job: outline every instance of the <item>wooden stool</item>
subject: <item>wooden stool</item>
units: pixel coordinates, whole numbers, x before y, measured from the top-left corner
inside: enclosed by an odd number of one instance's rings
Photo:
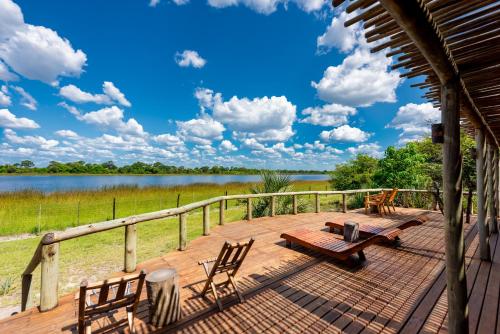
[[[161,269],[152,272],[146,276],[146,285],[149,304],[150,316],[150,323],[157,327],[163,327],[173,323],[179,320],[181,316],[179,286],[179,276],[175,268],[171,268],[167,269]]]

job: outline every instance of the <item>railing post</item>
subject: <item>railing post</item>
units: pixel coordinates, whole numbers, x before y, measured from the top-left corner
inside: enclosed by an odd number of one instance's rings
[[[490,230],[493,233],[498,233],[496,204],[495,201],[495,192],[494,187],[495,179],[494,181],[495,176],[494,167],[494,157],[493,148],[491,144],[487,142],[487,148],[488,152],[487,157],[488,162],[487,166],[488,176],[488,182],[487,186],[489,203],[488,204],[490,216],[489,218]]]
[[[253,216],[252,218],[252,198],[249,197],[247,200],[247,219],[248,221],[252,220]]]
[[[182,251],[186,249],[187,243],[187,213],[181,213],[179,216],[179,246],[178,250]]]
[[[273,217],[275,216],[275,210],[276,198],[275,196],[271,196],[270,211],[270,216]]]
[[[224,225],[224,211],[225,209],[224,204],[224,200],[220,200],[219,207],[219,225]]]
[[[136,251],[137,243],[137,228],[135,224],[130,225],[125,226],[125,272],[130,273],[136,271],[137,255]]]
[[[203,208],[203,234],[204,236],[208,236],[210,233],[210,207],[209,205],[205,205]]]
[[[41,263],[41,279],[40,302],[40,311],[42,312],[50,310],[54,308],[58,305],[58,272],[59,244],[58,242],[50,244],[49,242],[54,238],[54,233],[50,233],[44,236],[43,241]]]
[[[295,216],[298,212],[298,208],[297,195],[293,195],[292,201],[293,203],[293,213]]]
[[[318,193],[316,193],[315,196],[315,211],[316,213],[320,213],[320,198]]]
[[[347,212],[347,195],[348,194],[344,193],[342,195],[342,212],[345,213]]]
[[[476,143],[476,169],[477,209],[477,223],[479,235],[479,240],[480,258],[483,260],[490,260],[489,230],[487,223],[487,193],[485,176],[486,172],[485,159],[485,140],[483,130],[479,128],[475,129]]]

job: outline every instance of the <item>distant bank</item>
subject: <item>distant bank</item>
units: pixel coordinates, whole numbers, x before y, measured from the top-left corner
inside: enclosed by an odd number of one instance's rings
[[[106,187],[111,187],[123,185],[143,187],[152,186],[178,186],[194,184],[223,184],[236,182],[245,183],[257,182],[260,181],[260,175],[17,175],[13,176],[9,175],[0,175],[0,192],[4,192],[19,191],[28,189],[46,192],[77,190],[83,190],[98,189]],[[295,174],[289,176],[295,181],[324,181],[329,179],[329,174]]]

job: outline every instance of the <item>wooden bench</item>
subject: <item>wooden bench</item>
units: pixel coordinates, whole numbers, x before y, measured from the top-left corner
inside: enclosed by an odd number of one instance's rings
[[[376,235],[380,236],[387,241],[395,241],[399,240],[399,234],[404,230],[410,227],[417,226],[421,225],[426,222],[429,218],[427,214],[423,214],[416,217],[412,217],[407,219],[392,226],[388,227],[375,226],[366,224],[359,224],[359,232],[360,238],[365,239],[369,238]],[[326,222],[325,226],[329,227],[330,232],[334,233],[343,234],[344,226],[344,222]]]
[[[344,261],[349,259],[351,255],[358,254],[360,262],[366,260],[363,250],[367,247],[382,240],[383,236],[375,235],[366,239],[351,243],[343,240],[343,238],[334,234],[322,231],[314,231],[306,229],[300,229],[289,232],[282,233],[280,237],[286,240],[286,246],[291,248],[293,242],[294,243],[304,247],[332,257]]]

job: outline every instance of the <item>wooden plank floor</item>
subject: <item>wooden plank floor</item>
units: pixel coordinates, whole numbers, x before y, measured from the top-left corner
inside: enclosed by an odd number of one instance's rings
[[[354,268],[298,247],[287,249],[279,236],[281,232],[298,228],[323,229],[326,221],[347,219],[373,225],[390,226],[398,221],[425,212],[419,209],[398,209],[398,213],[385,218],[365,215],[361,212],[337,213],[329,212],[260,218],[249,222],[244,221],[216,227],[209,236],[199,238],[191,242],[185,252],[173,252],[141,264],[138,269],[145,268],[149,271],[165,267],[175,267],[180,275],[183,320],[175,327],[159,330],[148,325],[148,312],[144,292],[139,310],[136,333],[163,332],[198,333],[255,333],[314,332],[337,333],[395,333],[414,322],[413,315],[424,314],[418,330],[433,332],[446,329],[446,297],[439,283],[444,269],[443,215],[434,212],[430,214],[431,219],[423,225],[408,229],[401,235],[402,245],[397,248],[375,245],[366,249],[367,262]],[[237,241],[249,239],[253,235],[256,241],[239,273],[239,282],[247,301],[239,305],[233,295],[224,298],[225,312],[216,312],[211,297],[204,299],[199,297],[204,277],[203,269],[197,265],[197,260],[216,256],[225,240]],[[491,318],[488,322],[497,326],[500,248],[492,247],[496,261],[487,266],[476,259],[477,240],[475,229],[467,224],[466,229],[468,252],[468,276],[477,271],[475,280],[469,279],[472,303],[486,305],[478,312],[477,331],[483,327],[483,319]],[[52,311],[40,314],[35,308],[0,322],[0,333],[44,333],[75,332],[76,306],[74,295],[61,297],[59,307]],[[94,332],[116,332],[115,322],[125,317],[121,311],[93,323]],[[421,311],[424,298],[431,307]]]

